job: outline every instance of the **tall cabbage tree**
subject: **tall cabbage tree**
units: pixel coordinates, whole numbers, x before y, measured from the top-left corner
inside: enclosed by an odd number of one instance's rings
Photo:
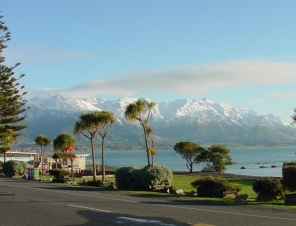
[[[132,103],[127,106],[124,113],[126,120],[127,120],[133,123],[138,122],[142,126],[144,134],[145,145],[146,149],[147,158],[148,166],[150,165],[150,161],[149,148],[147,136],[147,129],[149,126],[148,121],[152,113],[153,108],[156,106],[156,103],[152,101],[148,101],[144,99],[138,99],[138,100]]]
[[[91,112],[83,113],[79,116],[79,120],[75,122],[74,127],[74,134],[78,135],[82,135],[90,140],[91,146],[92,155],[93,175],[93,181],[96,182],[96,161],[95,154],[94,139],[97,134],[98,134],[100,127],[101,123],[100,118],[100,111],[95,111]]]
[[[105,181],[105,162],[104,147],[105,137],[107,136],[109,128],[110,128],[112,124],[116,122],[116,119],[113,113],[108,111],[101,111],[99,115],[100,119],[100,124],[99,135],[101,136],[102,140],[101,146],[102,156],[102,181]]]
[[[41,161],[41,163],[42,173],[44,169],[43,162],[44,150],[46,146],[50,144],[51,142],[50,138],[49,138],[46,136],[42,134],[40,135],[38,135],[35,139],[36,146],[37,145],[41,146],[40,147]]]
[[[148,145],[148,149],[149,155],[151,158],[151,163],[153,167],[154,162],[154,158],[157,154],[157,152],[155,148],[154,147],[154,142],[151,136],[154,130],[151,126],[148,126],[146,130],[147,134],[147,138],[148,137],[150,141],[150,145]]]

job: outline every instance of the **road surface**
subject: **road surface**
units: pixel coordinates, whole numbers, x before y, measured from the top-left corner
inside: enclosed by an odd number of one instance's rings
[[[132,196],[123,192],[113,191],[98,191],[98,189],[91,190],[80,187],[59,186],[49,183],[8,178],[0,178],[0,225],[5,226],[22,225],[39,226],[98,225],[106,226],[121,225],[177,226],[189,225],[200,226],[226,226],[237,225],[241,226],[245,225],[250,226],[277,226],[281,225],[290,226],[296,226],[296,210],[254,206],[236,205],[227,205],[220,203],[214,203],[202,201],[163,197]]]

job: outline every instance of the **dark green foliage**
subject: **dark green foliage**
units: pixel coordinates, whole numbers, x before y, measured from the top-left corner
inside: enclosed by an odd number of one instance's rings
[[[294,115],[291,116],[293,121],[293,123],[291,124],[295,125],[296,123],[296,108],[294,108]]]
[[[155,165],[153,166],[147,166],[142,169],[142,176],[144,173],[144,182],[143,186],[146,188],[150,188],[156,185],[160,185],[171,186],[172,182],[173,175],[171,170],[166,166],[162,165]]]
[[[27,127],[26,125],[21,125],[20,122],[24,120],[26,116],[22,115],[27,109],[25,106],[26,102],[23,97],[27,92],[19,92],[24,88],[23,86],[19,88],[18,80],[25,75],[20,75],[20,78],[15,78],[13,70],[20,64],[18,63],[11,67],[4,65],[5,59],[1,54],[6,47],[5,41],[6,42],[10,40],[10,33],[4,22],[0,21],[0,153],[6,153],[14,142],[16,142],[17,138],[20,134],[19,131]],[[4,162],[5,160],[5,154],[4,156]]]
[[[188,168],[189,172],[193,172],[193,166],[195,163],[195,159],[204,149],[197,144],[190,142],[178,142],[180,143],[176,143],[174,147],[175,152],[181,155],[184,160],[185,158],[186,162],[186,167]]]
[[[139,186],[138,183],[140,179],[140,174],[142,167],[136,166],[131,166],[127,167],[122,167],[116,170],[115,173],[115,182],[118,189],[128,190],[135,189]]]
[[[282,173],[282,183],[285,188],[290,191],[296,191],[296,166],[294,164],[295,162],[291,163],[285,163],[283,164]]]
[[[74,146],[76,141],[74,140],[76,139],[69,134],[65,133],[60,133],[62,134],[57,135],[53,142],[54,151],[64,151],[66,147],[70,146]]]
[[[252,187],[253,191],[258,194],[256,201],[272,201],[276,199],[277,199],[278,196],[282,196],[284,194],[284,190],[281,183],[280,179],[274,178],[262,178],[264,179],[259,179],[253,182]]]
[[[229,165],[233,163],[229,153],[231,153],[229,149],[223,146],[217,145],[213,145],[206,149],[208,150],[203,150],[200,154],[195,157],[195,162],[198,163],[203,162],[207,163],[207,168],[215,171],[216,172],[224,172],[226,169],[226,165]]]
[[[143,168],[138,166],[122,167],[116,170],[115,175],[115,182],[118,188],[118,189],[129,190],[147,190],[151,189],[154,185],[163,185],[170,186],[172,183],[172,174],[171,170],[167,167],[162,165],[155,165],[153,166],[147,166]]]
[[[201,178],[191,183],[192,186],[197,188],[197,190],[198,196],[205,197],[211,197],[222,198],[225,192],[230,191],[239,192],[241,189],[239,187],[232,185],[226,180],[221,178],[207,177],[205,178]]]
[[[296,167],[296,162],[284,162],[282,167],[287,167],[292,166]]]
[[[2,170],[5,175],[5,176],[9,177],[16,176],[21,176],[27,173],[27,169],[28,165],[27,163],[22,161],[12,160],[13,161],[8,161],[3,163],[2,166]]]
[[[57,179],[62,179],[66,176],[70,176],[71,174],[71,172],[66,170],[60,169],[56,169],[54,170],[50,170],[49,173],[50,175]]]
[[[207,163],[205,167],[200,171],[203,172],[216,172],[216,171],[213,165],[212,165],[208,163]]]

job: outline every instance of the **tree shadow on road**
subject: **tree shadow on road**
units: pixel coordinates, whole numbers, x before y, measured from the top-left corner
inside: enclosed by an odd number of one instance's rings
[[[191,224],[187,223],[184,223],[171,218],[161,217],[142,217],[130,215],[123,214],[107,213],[85,210],[81,210],[76,212],[84,218],[87,219],[87,222],[82,224],[76,224],[74,225],[81,226],[111,226],[116,225],[131,226],[135,226],[139,225],[144,226],[148,225],[151,226],[187,226]],[[62,226],[71,226],[69,225],[59,225]]]

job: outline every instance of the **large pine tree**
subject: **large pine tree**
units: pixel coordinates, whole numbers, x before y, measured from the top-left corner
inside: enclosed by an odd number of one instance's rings
[[[26,101],[23,97],[26,93],[21,91],[25,86],[19,87],[18,80],[25,75],[20,75],[19,78],[15,78],[13,70],[20,64],[18,63],[11,67],[5,65],[5,58],[3,55],[3,49],[7,48],[6,42],[10,40],[10,33],[2,20],[2,16],[0,14],[0,153],[4,153],[4,160],[5,162],[6,153],[10,148],[13,143],[16,142],[17,138],[20,134],[19,131],[27,127],[27,126],[21,123],[26,117],[22,114],[28,109],[25,107]]]

